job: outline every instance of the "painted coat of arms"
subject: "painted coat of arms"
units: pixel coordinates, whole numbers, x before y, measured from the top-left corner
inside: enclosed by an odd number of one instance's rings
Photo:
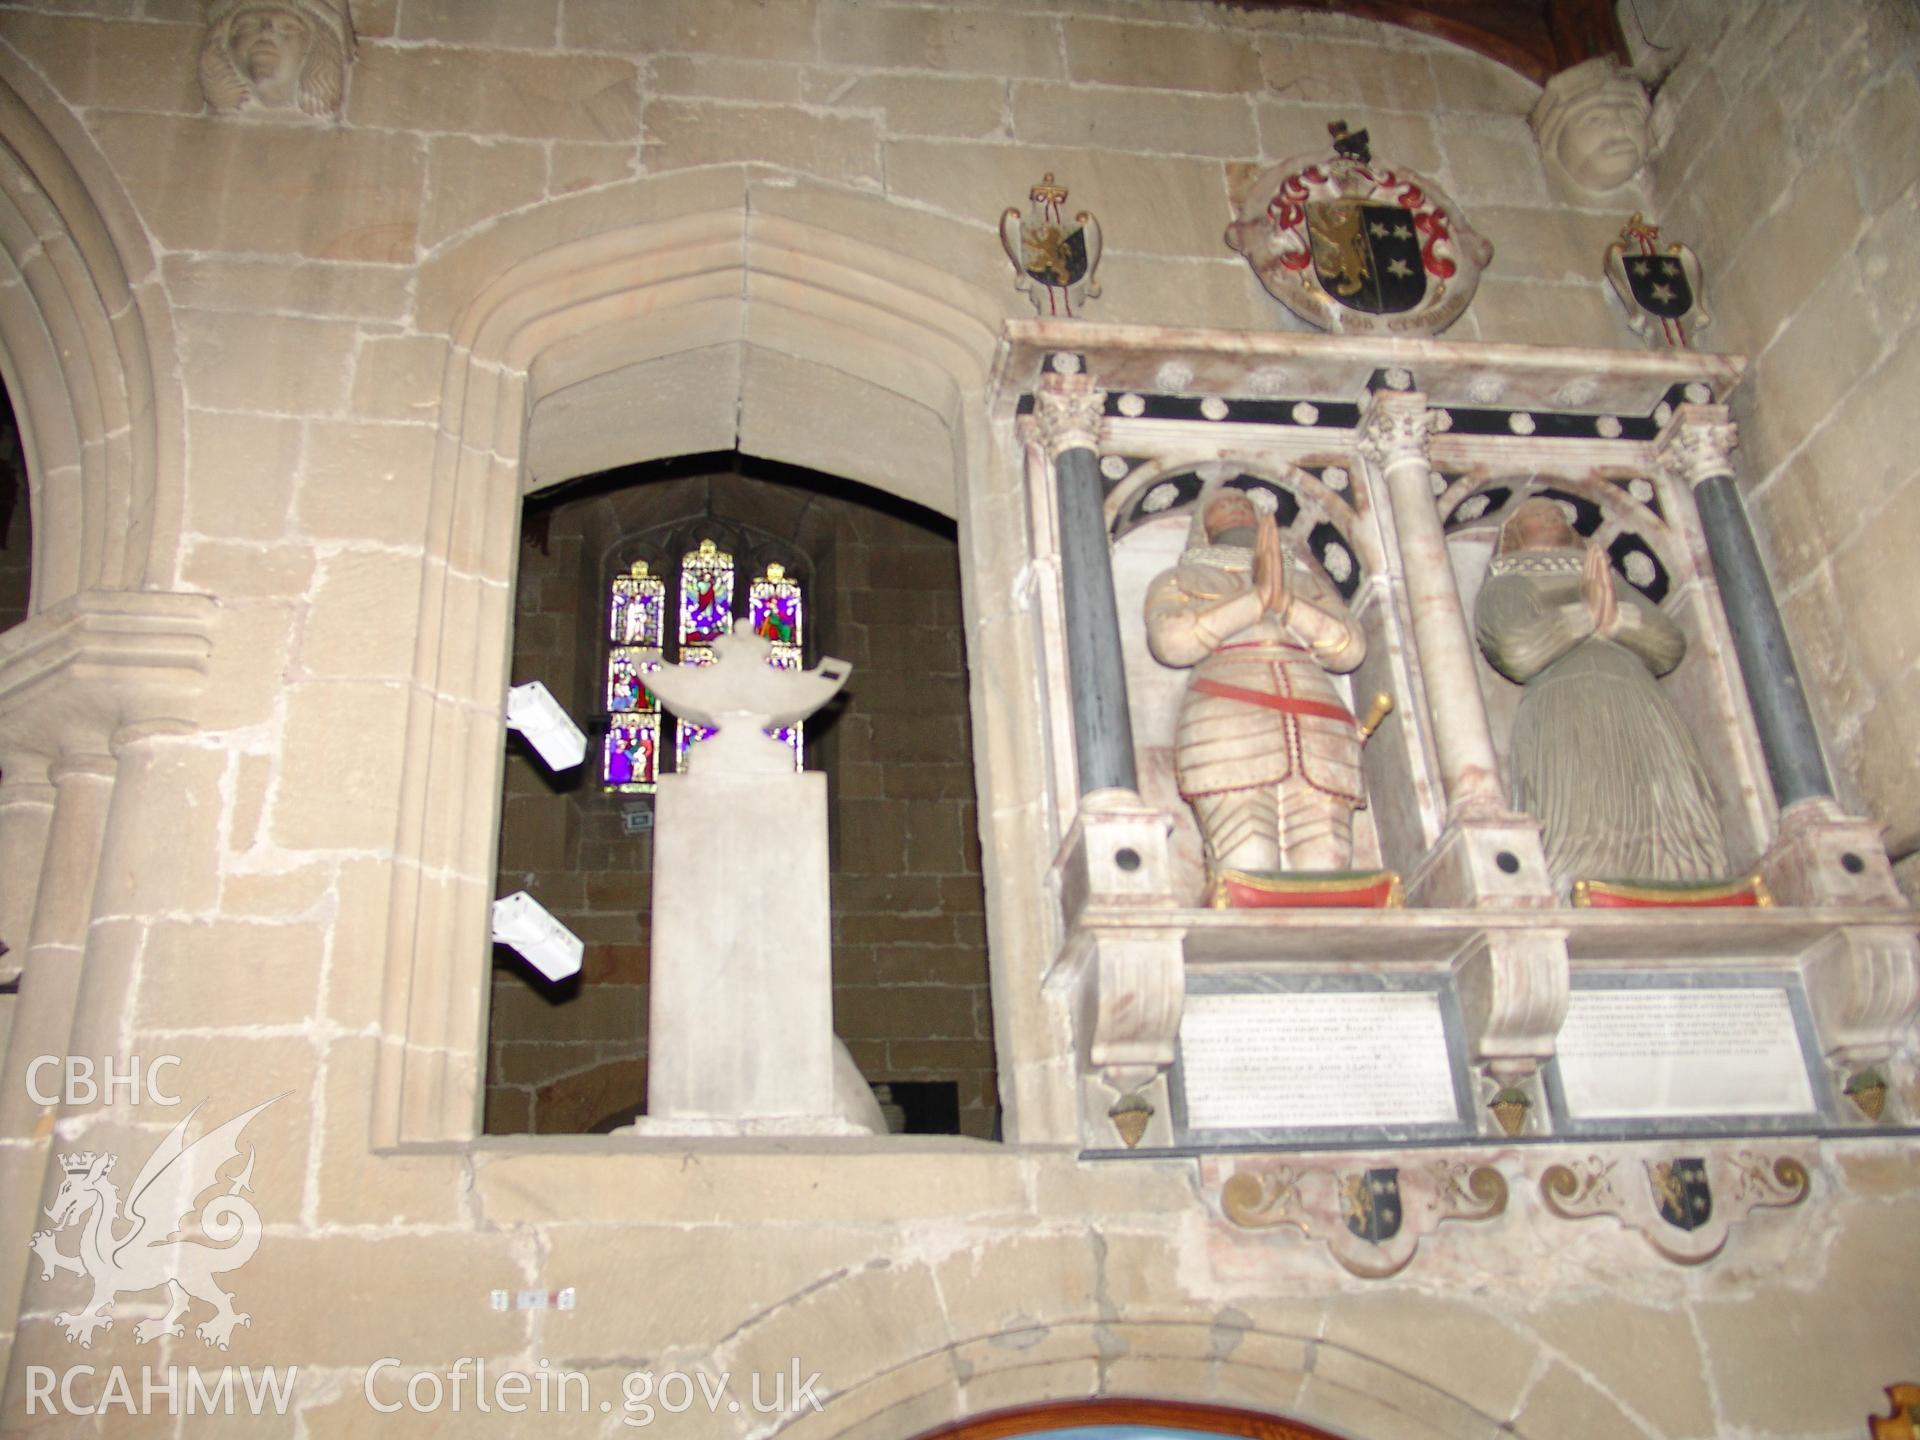
[[[1692,348],[1688,333],[1705,329],[1712,321],[1706,308],[1702,271],[1697,257],[1690,248],[1675,241],[1660,247],[1660,230],[1635,213],[1605,254],[1605,272],[1634,332],[1654,348]]]
[[[1401,1226],[1402,1210],[1398,1168],[1375,1168],[1341,1177],[1340,1200],[1343,1219],[1349,1231],[1359,1238],[1375,1245],[1380,1245],[1397,1235]]]
[[[1002,215],[1000,230],[1003,246],[1016,271],[1015,288],[1026,292],[1040,314],[1065,318],[1076,316],[1088,298],[1098,298],[1100,291],[1095,275],[1101,256],[1102,234],[1096,217],[1080,211],[1069,224],[1064,211],[1069,189],[1056,183],[1050,171],[1031,189],[1026,213],[1010,206]]]
[[[1247,258],[1266,289],[1303,320],[1330,332],[1418,336],[1436,334],[1463,314],[1493,251],[1442,191],[1418,174],[1373,161],[1366,131],[1349,132],[1342,121],[1329,126],[1335,144],[1332,156],[1292,159],[1261,175],[1227,234],[1227,244]]]
[[[1692,1231],[1706,1224],[1712,1217],[1712,1189],[1703,1159],[1695,1157],[1680,1157],[1670,1161],[1649,1163],[1648,1171],[1657,1211],[1666,1222],[1684,1231]]]

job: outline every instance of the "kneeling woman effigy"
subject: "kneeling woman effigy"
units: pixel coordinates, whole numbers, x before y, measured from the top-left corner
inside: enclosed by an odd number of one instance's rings
[[[1687,644],[1674,620],[1612,574],[1606,551],[1583,543],[1553,500],[1539,497],[1521,504],[1504,525],[1475,609],[1479,643],[1493,667],[1526,689],[1515,718],[1509,763],[1513,804],[1541,821],[1546,859],[1558,889],[1584,881],[1702,882],[1723,876],[1728,862],[1712,785],[1686,725],[1655,681],[1678,666]]]

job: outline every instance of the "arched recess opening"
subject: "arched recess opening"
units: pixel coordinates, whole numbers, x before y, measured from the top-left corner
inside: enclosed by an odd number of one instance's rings
[[[22,622],[29,612],[31,599],[33,530],[28,470],[11,396],[0,390],[0,634]]]
[[[1204,1437],[1230,1436],[1245,1440],[1340,1440],[1330,1432],[1301,1423],[1233,1407],[1155,1399],[1097,1398],[1046,1403],[970,1418],[926,1432],[919,1440],[1010,1440],[1014,1437],[1033,1437],[1037,1440],[1200,1440]]]
[[[486,1130],[491,1134],[606,1132],[645,1113],[652,898],[653,796],[618,782],[679,769],[674,717],[629,715],[610,623],[609,591],[639,562],[659,586],[666,622],[652,639],[673,660],[682,605],[681,563],[709,542],[733,575],[731,613],[747,613],[749,579],[776,567],[799,590],[796,624],[803,668],[831,655],[853,666],[845,691],[802,732],[806,767],[827,777],[835,1026],[895,1130],[988,1137],[994,1132],[996,1084],[963,652],[956,528],[944,516],[839,478],[729,452],[621,468],[553,487],[527,498],[515,592],[512,684],[540,681],[588,731],[588,761],[576,770],[553,773],[517,737],[508,744],[497,893],[528,892],[586,943],[582,974],[550,983],[502,946],[496,952],[488,1042]],[[704,857],[722,894],[728,865],[745,861],[778,877],[789,862],[783,835],[770,833],[755,857]],[[635,729],[644,739],[648,766],[607,763]]]
[[[15,412],[30,487],[34,534],[32,611],[43,610],[79,590],[157,588],[167,582],[180,520],[181,420],[169,311],[145,237],[105,163],[62,105],[4,43],[0,45],[0,370]]]
[[[203,600],[163,593],[171,580],[181,509],[181,407],[169,311],[146,236],[110,168],[64,102],[0,39],[0,378],[11,417],[0,461],[0,942],[13,947],[0,972],[7,987],[16,985],[36,911],[86,917],[89,900],[39,883],[56,796],[49,768],[76,755],[105,756],[108,735],[126,720],[136,684],[117,695],[85,690],[70,666],[43,667],[32,657],[70,643],[92,619],[119,644],[135,632],[191,631],[192,662],[175,669],[164,655],[170,640],[149,647],[137,639],[115,659],[130,673],[150,657],[160,662],[142,681],[162,677],[157,704],[171,712],[206,656],[212,607]],[[41,1036],[66,1035],[70,1000],[42,989]],[[19,1045],[29,1044],[18,1012],[28,995],[8,988],[0,1024]],[[59,873],[91,886],[93,841],[87,863],[69,862]]]
[[[375,1118],[377,1143],[468,1139],[479,1132],[484,1085],[489,903],[495,894],[497,811],[505,749],[500,706],[508,676],[509,617],[522,496],[580,475],[665,457],[733,450],[854,480],[949,516],[963,511],[969,477],[986,472],[988,440],[982,396],[1004,307],[930,265],[850,237],[865,214],[850,215],[844,232],[774,215],[729,208],[683,215],[551,246],[557,216],[544,213],[526,222],[527,257],[499,269],[454,321],[430,503],[428,553],[403,759]],[[477,262],[457,252],[422,278],[422,292],[434,297]],[[996,1028],[1004,1033],[1010,1020],[995,976]],[[1039,1008],[1037,977],[1018,991]],[[510,241],[494,234],[483,241],[492,256]],[[964,562],[970,527],[963,512],[959,540]],[[1001,647],[1019,668],[1024,643]]]

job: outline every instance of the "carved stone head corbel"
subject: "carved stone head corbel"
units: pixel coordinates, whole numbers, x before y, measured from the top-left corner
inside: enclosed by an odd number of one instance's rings
[[[1638,172],[1651,150],[1650,101],[1644,88],[1630,72],[1607,56],[1582,62],[1552,77],[1529,118],[1549,169],[1589,194],[1607,192],[1622,186]]]
[[[337,116],[343,96],[346,68],[354,53],[354,38],[345,0],[208,0],[206,35],[200,52],[199,75],[206,102],[216,114],[289,109],[314,117]]]

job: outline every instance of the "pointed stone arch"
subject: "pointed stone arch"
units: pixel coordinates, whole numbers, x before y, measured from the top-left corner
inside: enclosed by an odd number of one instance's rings
[[[465,1139],[475,1135],[484,1065],[484,983],[503,734],[500,712],[520,498],[529,490],[613,464],[726,447],[838,474],[951,515],[960,513],[968,475],[987,464],[983,395],[1005,306],[902,249],[856,237],[875,228],[873,199],[823,194],[809,219],[758,212],[744,188],[737,203],[660,217],[676,185],[644,183],[522,215],[428,262],[420,281],[423,324],[445,324],[448,342],[407,729],[385,980],[375,1132],[381,1143]],[[453,303],[462,282],[472,298]]]
[[[19,421],[30,481],[34,542],[34,612],[84,590],[157,588],[170,584],[181,513],[181,407],[169,309],[147,239],[103,157],[69,112],[10,47],[0,42],[0,365]]]

